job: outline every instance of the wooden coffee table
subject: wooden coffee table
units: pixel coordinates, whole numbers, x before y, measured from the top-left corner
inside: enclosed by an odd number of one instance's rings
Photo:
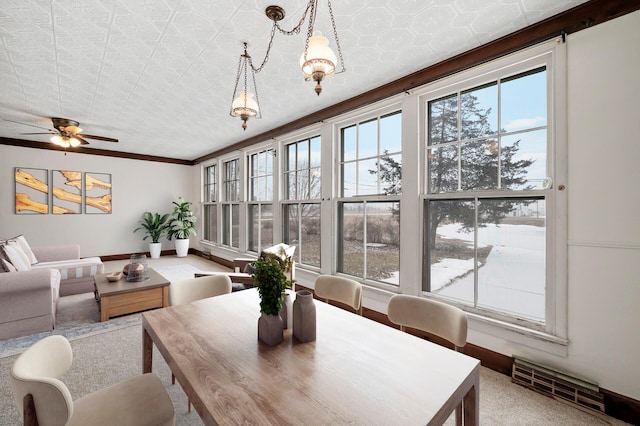
[[[165,307],[169,306],[168,290],[170,283],[167,279],[154,270],[150,268],[148,270],[149,279],[141,282],[127,282],[124,277],[117,281],[113,282],[109,282],[106,277],[109,274],[96,274],[94,278],[96,298],[100,305],[101,316],[100,321],[106,321],[110,318],[117,316],[138,312],[150,309]]]

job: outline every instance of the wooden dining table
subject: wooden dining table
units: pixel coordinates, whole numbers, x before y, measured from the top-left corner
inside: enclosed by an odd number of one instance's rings
[[[259,297],[255,288],[185,304],[142,313],[143,341],[143,372],[152,372],[153,343],[156,346],[206,425],[225,424],[285,425],[316,424],[410,425],[443,424],[460,403],[464,401],[463,419],[465,425],[477,425],[479,421],[479,376],[480,364],[478,360],[399,330],[316,300],[317,337],[314,342],[299,343],[290,330],[285,330],[283,343],[271,347],[258,340]]]

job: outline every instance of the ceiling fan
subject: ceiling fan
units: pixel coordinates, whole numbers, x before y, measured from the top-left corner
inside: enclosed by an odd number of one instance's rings
[[[64,148],[72,147],[76,147],[82,144],[89,144],[89,142],[84,139],[92,139],[110,142],[118,142],[118,139],[80,133],[84,130],[79,127],[79,122],[64,118],[52,117],[51,119],[54,129],[47,129],[42,127],[10,120],[5,121],[12,121],[12,122],[40,128],[48,130],[48,133],[22,133],[23,135],[54,134],[51,138],[51,142]]]

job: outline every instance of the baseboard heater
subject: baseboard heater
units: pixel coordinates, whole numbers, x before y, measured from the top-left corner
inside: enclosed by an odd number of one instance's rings
[[[597,384],[582,378],[575,377],[570,375],[513,355],[512,382],[519,384],[560,401],[565,402],[575,407],[588,412],[601,415],[605,413],[604,398]]]

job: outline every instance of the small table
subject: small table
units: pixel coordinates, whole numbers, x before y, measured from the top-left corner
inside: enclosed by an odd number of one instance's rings
[[[113,282],[108,281],[106,277],[109,274],[96,274],[94,278],[96,298],[100,305],[101,316],[100,321],[103,322],[113,317],[142,311],[155,308],[165,307],[169,306],[168,287],[170,283],[167,279],[153,269],[149,268],[148,271],[149,279],[139,282],[127,282],[124,277],[117,281]]]

